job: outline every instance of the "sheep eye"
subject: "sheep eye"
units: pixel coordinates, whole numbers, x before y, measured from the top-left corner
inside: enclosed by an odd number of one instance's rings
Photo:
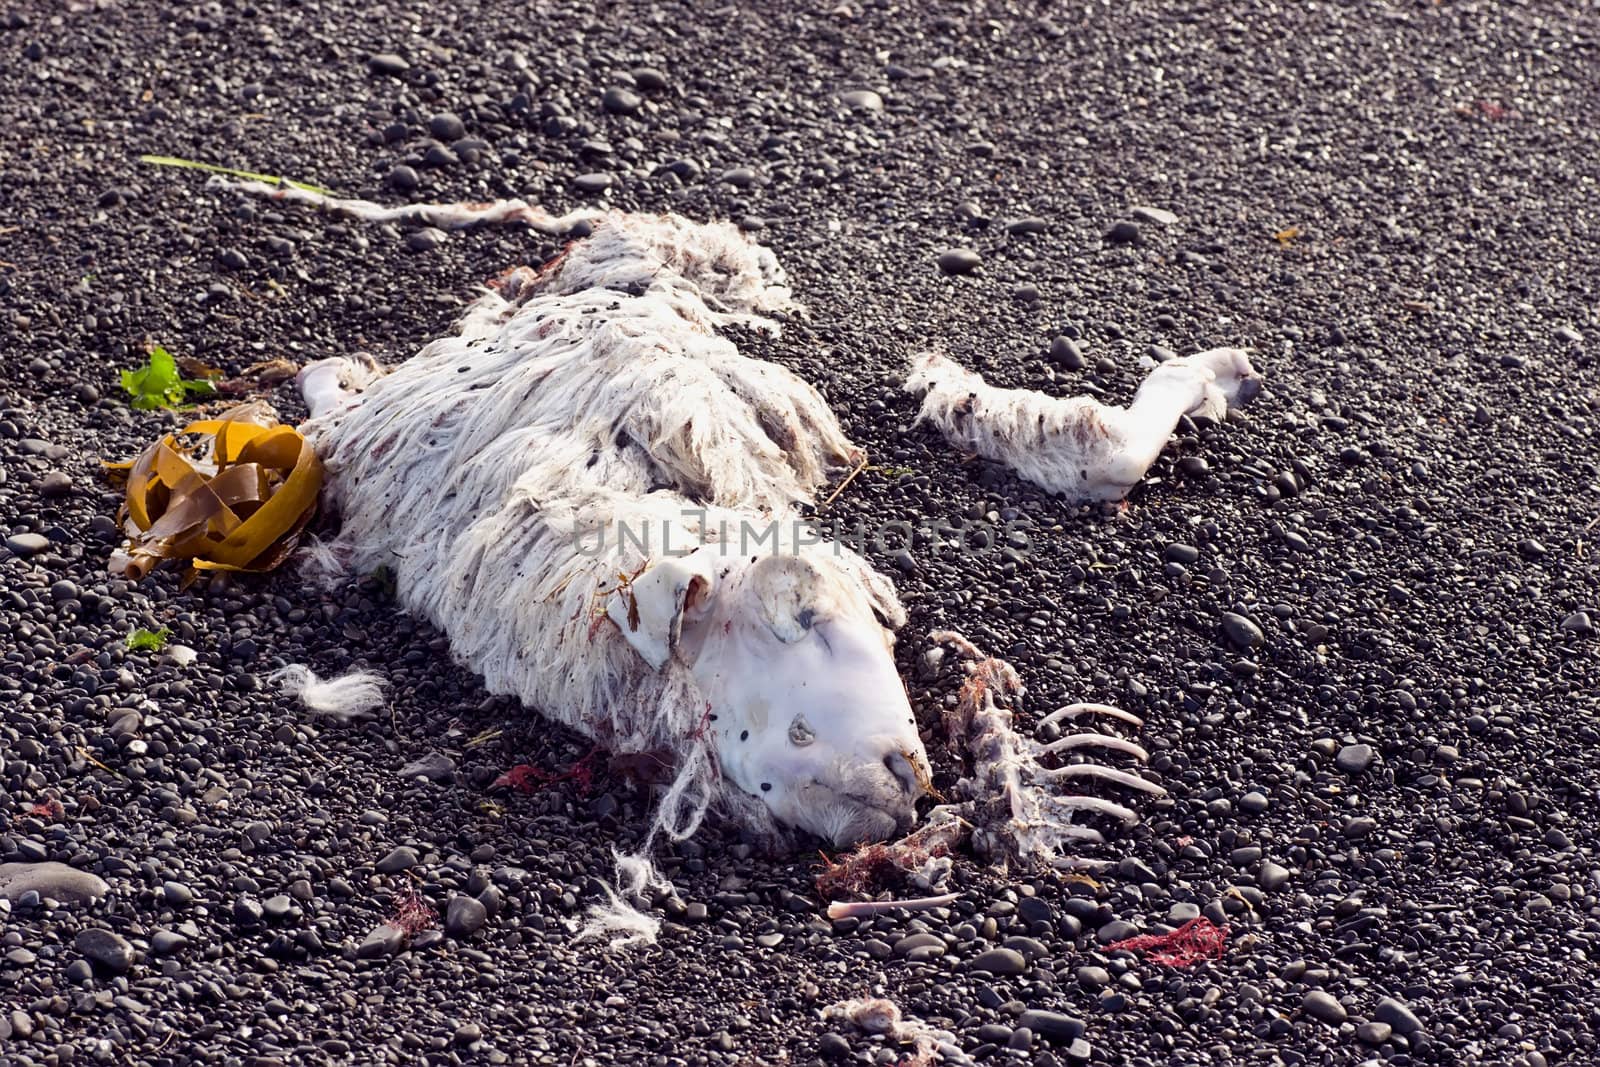
[[[791,743],[797,746],[803,746],[811,744],[815,739],[815,733],[803,717],[797,716],[791,723],[788,735]]]

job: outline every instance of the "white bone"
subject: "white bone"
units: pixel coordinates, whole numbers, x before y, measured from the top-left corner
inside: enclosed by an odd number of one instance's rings
[[[1080,733],[1065,736],[1043,746],[1040,750],[1041,755],[1050,754],[1090,747],[1102,748],[1127,754],[1140,761],[1148,760],[1148,752],[1137,744],[1115,736],[1095,733]]]
[[[1142,719],[1121,709],[1109,705],[1097,703],[1077,703],[1061,707],[1039,720],[1036,726],[1040,729],[1063,720],[1072,720],[1089,715],[1101,715],[1119,720],[1141,729],[1145,723]]]
[[[1056,781],[1082,779],[1099,779],[1155,795],[1165,795],[1165,789],[1157,784],[1130,772],[1097,764],[1084,763],[1037,771],[1036,775],[1041,778]]]

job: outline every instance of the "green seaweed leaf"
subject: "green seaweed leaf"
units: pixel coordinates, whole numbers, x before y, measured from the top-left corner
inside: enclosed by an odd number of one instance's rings
[[[174,357],[160,345],[152,345],[146,365],[137,369],[120,371],[121,385],[130,396],[132,406],[139,410],[152,410],[158,408],[174,408],[183,404],[190,395],[213,396],[216,390],[210,382],[184,379],[180,374]]]
[[[159,630],[153,631],[143,628],[136,629],[129,634],[126,640],[127,649],[141,651],[159,651],[165,648],[171,635],[169,627],[162,626]]]

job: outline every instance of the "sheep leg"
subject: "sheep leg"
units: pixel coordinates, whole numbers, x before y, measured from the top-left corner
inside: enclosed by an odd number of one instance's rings
[[[1261,379],[1243,350],[1222,348],[1164,362],[1153,368],[1126,409],[1104,409],[1102,416],[1108,426],[1115,426],[1120,447],[1107,468],[1109,479],[1116,486],[1130,487],[1141,480],[1165,446],[1180,418],[1187,415],[1219,421],[1231,407],[1242,406],[1259,392]]]

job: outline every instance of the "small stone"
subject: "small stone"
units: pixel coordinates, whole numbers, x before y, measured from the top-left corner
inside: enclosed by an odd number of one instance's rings
[[[404,943],[405,934],[400,928],[385,923],[379,926],[372,931],[357,949],[356,954],[358,959],[377,959],[392,956],[398,952]]]
[[[1121,220],[1114,224],[1106,233],[1105,237],[1108,242],[1119,245],[1130,245],[1142,243],[1143,239],[1141,231],[1136,223],[1126,220]]]
[[[944,251],[937,258],[937,263],[940,270],[947,275],[970,275],[982,265],[982,256],[977,252],[969,248],[957,248]]]
[[[1587,611],[1578,611],[1568,615],[1561,621],[1560,628],[1564,631],[1576,633],[1582,635],[1592,635],[1595,631],[1591,616]]]
[[[462,139],[466,134],[465,123],[457,116],[450,113],[439,113],[430,117],[427,124],[430,135],[441,142],[452,142]]]
[[[262,905],[263,916],[268,922],[281,923],[300,916],[301,910],[287,894],[278,894],[265,900]]]
[[[877,92],[870,90],[855,90],[842,93],[839,100],[852,110],[876,113],[884,111],[884,103],[882,98]]]
[[[23,895],[30,892],[65,903],[88,903],[105,897],[109,891],[109,885],[98,876],[58,862],[0,863],[0,898],[17,904]]]
[[[849,1057],[851,1053],[851,1047],[848,1041],[839,1034],[830,1032],[822,1035],[818,1042],[817,1050],[819,1055],[826,1059],[843,1059]]]
[[[621,87],[612,87],[605,90],[602,95],[602,106],[610,114],[631,115],[637,112],[643,104],[643,99],[636,93]]]
[[[1094,991],[1102,989],[1109,985],[1111,981],[1110,973],[1103,967],[1090,965],[1077,968],[1075,975],[1080,987],[1088,991]]]
[[[1407,1005],[1396,999],[1384,996],[1377,1004],[1373,1013],[1373,1020],[1391,1025],[1395,1032],[1405,1035],[1410,1035],[1421,1032],[1423,1028],[1422,1023]]]
[[[1166,560],[1184,565],[1191,565],[1198,561],[1200,557],[1199,549],[1193,546],[1181,543],[1168,543],[1163,550],[1163,556]]]
[[[9,536],[4,543],[7,550],[15,556],[25,558],[44,552],[49,548],[50,542],[44,536],[34,533],[23,533]]]
[[[1046,233],[1049,225],[1044,219],[1037,217],[1025,217],[1010,221],[1007,225],[1007,231],[1013,235],[1034,235]]]
[[[419,862],[419,858],[415,850],[406,846],[401,846],[394,849],[375,864],[375,871],[384,874],[396,874],[416,866]]]
[[[436,168],[457,166],[461,161],[460,157],[450,148],[443,145],[436,144],[429,147],[424,154],[422,162],[424,166]]]
[[[1557,339],[1570,344],[1580,344],[1583,340],[1583,335],[1575,328],[1568,326],[1562,326],[1555,331],[1555,335]]]
[[[1238,806],[1241,811],[1250,814],[1259,814],[1266,811],[1270,805],[1269,798],[1259,791],[1252,790],[1246,793],[1240,798]]]
[[[572,181],[574,189],[581,194],[590,196],[602,193],[609,189],[613,182],[613,177],[609,173],[601,172],[592,172],[576,176]]]
[[[1365,1043],[1374,1045],[1381,1044],[1389,1039],[1393,1032],[1393,1027],[1387,1023],[1376,1021],[1368,1021],[1359,1025],[1356,1029],[1356,1035],[1359,1040]]]
[[[180,950],[188,944],[189,939],[181,933],[168,929],[159,929],[151,937],[150,942],[151,952],[157,955],[169,955]]]
[[[1263,890],[1274,891],[1283,887],[1289,881],[1290,873],[1288,869],[1270,860],[1263,860],[1256,871],[1256,879],[1258,884]]]
[[[1237,647],[1243,649],[1250,649],[1260,646],[1264,640],[1264,635],[1258,626],[1245,616],[1232,612],[1225,612],[1222,616],[1222,629],[1227,640]]]
[[[1178,220],[1178,216],[1165,209],[1148,206],[1136,206],[1130,209],[1130,213],[1136,219],[1164,226],[1175,224]]]
[[[1368,769],[1374,758],[1374,751],[1369,744],[1349,744],[1339,749],[1334,761],[1336,767],[1347,774],[1353,775],[1361,773]]]
[[[432,752],[405,765],[399,772],[400,778],[421,778],[437,782],[448,782],[454,777],[455,763],[449,756],[439,752]]]
[[[1311,990],[1305,994],[1302,1003],[1303,1009],[1314,1018],[1333,1025],[1341,1024],[1347,1019],[1348,1013],[1335,997],[1322,990]]]
[[[228,270],[242,270],[248,267],[248,259],[241,251],[229,248],[219,253],[218,258],[219,264]]]
[[[634,68],[631,74],[636,87],[640,90],[647,93],[657,93],[666,91],[671,85],[667,75],[658,69],[647,67]]]
[[[1027,962],[1020,952],[1007,948],[995,948],[981,953],[972,958],[969,965],[971,969],[985,971],[997,975],[1017,975],[1025,973],[1027,969]]]
[[[451,898],[446,908],[445,931],[448,935],[459,940],[463,940],[480,930],[488,920],[487,910],[483,903],[473,897],[463,896],[456,896]]]
[[[443,231],[433,227],[426,227],[406,235],[405,246],[407,250],[413,253],[426,253],[434,250],[447,241],[447,236]]]
[[[1068,370],[1080,370],[1086,365],[1083,356],[1076,342],[1065,335],[1058,335],[1052,340],[1049,352],[1050,363]]]
[[[385,76],[399,76],[410,69],[410,64],[406,59],[395,53],[378,53],[370,56],[368,60],[369,72],[376,75]]]
[[[1082,1020],[1060,1013],[1036,1009],[1022,1011],[1016,1020],[1019,1027],[1025,1027],[1047,1040],[1054,1042],[1069,1043],[1081,1038],[1085,1031],[1085,1025]]]
[[[742,189],[752,187],[757,182],[757,174],[753,169],[746,167],[736,167],[724,171],[720,177],[720,181]]]
[[[100,970],[115,974],[125,974],[132,965],[134,954],[133,946],[125,939],[110,931],[97,928],[90,928],[80,931],[74,940],[73,947]]]
[[[402,164],[392,168],[386,177],[385,182],[388,187],[400,192],[410,192],[416,190],[420,185],[420,177],[417,171],[410,166]]]

